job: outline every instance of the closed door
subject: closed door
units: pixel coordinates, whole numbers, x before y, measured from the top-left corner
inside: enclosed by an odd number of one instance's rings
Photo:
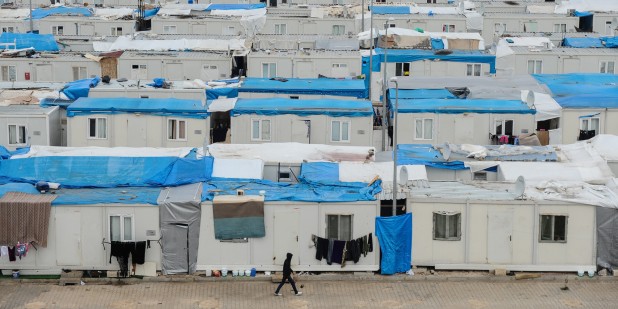
[[[561,73],[569,73],[580,72],[580,60],[578,59],[564,59],[563,62],[563,72]]]
[[[55,214],[56,246],[57,265],[62,266],[77,266],[81,265],[81,215],[79,209],[67,212],[58,212]]]
[[[513,219],[513,213],[511,209],[488,210],[488,224],[487,228],[488,232],[487,251],[487,259],[489,264],[510,264],[512,261],[512,241]]]
[[[282,266],[288,252],[293,254],[292,265],[299,265],[298,245],[298,241],[300,217],[300,212],[296,209],[291,210],[280,210],[275,212],[274,219],[274,264]]]
[[[180,81],[185,79],[184,76],[183,65],[180,63],[167,63],[166,66],[166,76],[169,80],[174,81]]]
[[[310,134],[311,120],[292,120],[292,129],[291,142],[306,143],[310,143]]]
[[[461,144],[468,143],[474,143],[474,117],[462,117],[460,118],[455,118],[455,122],[454,131],[455,141],[452,142]]]
[[[127,139],[126,146],[137,147],[147,147],[147,129],[146,131],[147,123],[147,119],[143,116],[139,116],[137,117],[131,118],[127,120]],[[163,133],[166,134],[166,132]]]
[[[52,65],[50,64],[37,64],[35,68],[36,77],[36,81],[45,82],[49,82],[54,81],[53,78],[53,74]]]
[[[188,225],[184,224],[169,224],[162,234],[162,240],[163,246],[162,251],[164,268],[166,269],[168,274],[181,273],[189,273],[189,260]]]
[[[312,62],[296,62],[296,72],[295,76],[298,78],[317,78],[317,76],[314,76]]]

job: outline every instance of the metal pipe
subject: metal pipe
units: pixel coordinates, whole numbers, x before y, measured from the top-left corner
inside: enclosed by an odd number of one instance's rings
[[[392,212],[392,216],[396,216],[397,202],[397,193],[398,189],[397,178],[397,170],[398,172],[397,163],[397,129],[396,124],[397,126],[398,104],[398,87],[399,89],[397,77],[392,77],[389,81],[395,84],[395,105],[393,111],[393,160],[394,164],[393,165],[393,199]]]
[[[383,109],[382,116],[382,151],[385,151],[387,147],[387,141],[386,143],[387,138],[386,134],[387,124],[388,117],[386,117],[387,111],[387,100],[386,95],[388,87],[387,75],[387,71],[388,55],[387,56],[388,45],[383,48],[384,52],[384,57],[383,80],[383,102],[382,111]],[[386,22],[385,20],[385,43],[388,38],[388,32],[389,22],[395,20],[390,16]]]
[[[369,100],[372,101],[372,79],[373,49],[373,12],[373,0],[370,0],[370,9],[371,13],[370,18],[370,50],[369,65],[368,88],[368,92]]]
[[[30,27],[30,33],[33,33],[33,27],[32,10],[32,0],[29,1],[29,5],[30,21],[29,20]]]

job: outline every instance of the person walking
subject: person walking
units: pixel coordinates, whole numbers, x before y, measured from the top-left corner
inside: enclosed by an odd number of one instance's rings
[[[287,257],[283,265],[283,275],[282,280],[276,290],[274,294],[276,296],[283,296],[280,292],[281,288],[285,285],[286,280],[291,284],[296,296],[298,296],[302,295],[302,292],[298,291],[296,287],[295,282],[292,277],[291,261],[293,254],[291,253],[287,253]]]

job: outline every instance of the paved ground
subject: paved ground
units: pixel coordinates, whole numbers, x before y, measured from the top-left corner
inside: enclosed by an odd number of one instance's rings
[[[544,308],[618,308],[618,280],[577,280],[568,283],[568,291],[563,291],[564,283],[559,281],[508,281],[486,282],[466,280],[461,282],[401,281],[306,281],[303,289],[304,295],[297,297],[292,295],[289,286],[283,289],[284,297],[272,296],[276,285],[266,281],[245,282],[147,282],[131,285],[107,285],[61,286],[50,284],[18,284],[0,281],[0,308],[118,308],[318,308]]]

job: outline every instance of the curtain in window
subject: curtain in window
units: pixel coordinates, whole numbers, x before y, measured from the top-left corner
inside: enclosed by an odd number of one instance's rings
[[[178,136],[179,134],[179,139],[186,139],[186,122],[184,121],[179,121],[179,131]]]
[[[347,122],[342,122],[342,133],[341,131],[342,136],[341,140],[344,141],[349,141],[349,123]]]
[[[270,120],[262,120],[262,140],[270,140],[270,131],[271,133],[270,126]]]
[[[424,139],[432,139],[432,126],[433,120],[431,119],[425,119],[424,122]]]
[[[434,238],[446,238],[446,230],[445,232],[446,224],[446,220],[447,220],[445,215],[435,214],[434,215]]]
[[[341,139],[341,123],[338,121],[333,121],[332,124],[332,134],[331,132],[332,141],[340,141]]]
[[[415,122],[415,138],[420,139],[424,138],[423,137],[422,135],[423,133],[423,123],[421,119],[417,119]]]
[[[174,120],[168,120],[168,139],[175,139],[176,125],[176,121]]]
[[[455,238],[458,237],[459,225],[460,220],[459,219],[459,214],[455,215],[451,215],[447,217],[448,219],[448,233],[447,237],[451,238]]]
[[[97,119],[97,137],[100,138],[106,138],[106,119],[102,118],[98,118],[100,119]]]
[[[552,217],[550,216],[541,216],[541,240],[552,240]]]
[[[123,238],[125,241],[129,241],[133,239],[132,234],[132,218],[130,217],[124,217],[124,233]]]
[[[120,217],[118,216],[111,216],[110,219],[110,231],[111,241],[120,241]]]
[[[17,144],[17,137],[16,126],[14,125],[10,125],[8,126],[9,132],[9,144]]]
[[[338,216],[336,215],[329,215],[328,218],[327,239],[338,239],[339,235],[338,236],[339,227],[339,223]]]
[[[260,130],[259,125],[259,120],[256,120],[252,121],[252,139],[256,140],[259,139]]]
[[[340,225],[339,230],[340,234],[338,239],[348,241],[352,239],[351,230],[351,224],[352,224],[350,215],[340,215],[339,217],[340,221]]]

